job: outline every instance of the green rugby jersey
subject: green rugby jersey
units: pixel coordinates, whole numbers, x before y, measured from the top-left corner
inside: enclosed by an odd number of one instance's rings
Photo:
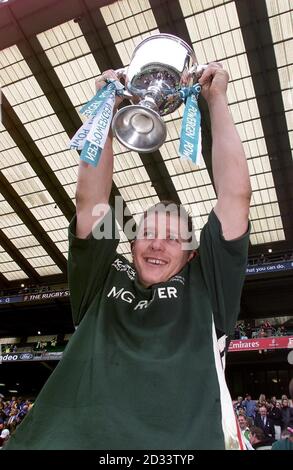
[[[12,436],[6,449],[187,449],[192,450],[209,449],[240,448],[239,436],[230,396],[225,382],[224,371],[226,336],[233,333],[240,306],[240,297],[245,275],[249,237],[248,233],[235,241],[225,241],[221,234],[221,226],[213,210],[201,234],[199,255],[191,261],[176,275],[166,282],[144,289],[137,280],[133,266],[123,257],[116,253],[118,239],[76,239],[75,234],[75,219],[71,222],[69,235],[70,245],[68,265],[72,309],[74,321],[78,326],[65,351],[62,359],[40,393],[32,410]],[[114,228],[114,215],[110,210],[106,217],[111,217]]]

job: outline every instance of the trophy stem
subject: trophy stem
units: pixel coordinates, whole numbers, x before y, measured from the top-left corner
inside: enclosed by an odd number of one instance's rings
[[[154,97],[150,95],[146,95],[144,99],[140,101],[140,105],[146,108],[151,109],[159,114],[159,110],[158,106]]]

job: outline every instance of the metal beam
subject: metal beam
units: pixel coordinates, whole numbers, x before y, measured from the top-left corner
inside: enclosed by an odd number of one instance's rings
[[[288,133],[284,107],[273,42],[265,0],[238,0],[235,4],[239,19],[243,38],[250,68],[265,140],[268,152],[272,173],[280,210],[286,240],[292,240],[293,222],[293,188],[292,184],[293,178],[293,167],[290,142]]]
[[[39,178],[42,183],[60,209],[68,220],[71,220],[75,210],[73,203],[62,186],[36,145],[11,106],[3,94],[2,105],[3,124],[18,147]]]
[[[58,118],[70,139],[82,124],[82,122],[66,92],[46,54],[36,36],[29,39],[25,39],[17,45],[20,51],[31,70],[35,78]]]
[[[0,228],[0,243],[2,247],[5,251],[18,265],[25,273],[29,277],[32,282],[39,283],[41,279],[40,275],[37,272],[22,254],[16,247],[9,239]]]
[[[11,19],[11,11],[19,23],[21,22],[25,34],[30,37],[68,21],[81,15],[82,12],[80,4],[80,0],[43,0],[39,3],[34,0],[26,0],[25,3],[20,1],[12,1],[8,3],[0,4],[0,40],[1,48],[4,49],[18,43],[21,39],[21,35],[19,30]],[[113,3],[117,0],[93,0],[89,3],[96,8]]]
[[[49,66],[49,61],[46,56],[35,36],[31,37],[31,42],[35,45],[36,51],[32,47],[21,25],[12,10],[13,9],[9,9],[11,20],[18,32],[21,39],[18,43],[18,47],[31,70],[35,78],[55,112],[62,125],[69,135],[73,134],[77,126],[81,121],[76,125],[78,118],[75,112],[76,121],[70,119],[65,111],[64,106],[69,106],[70,100],[66,98],[64,90],[62,97],[65,102],[61,103],[59,98],[52,87],[48,72]],[[27,160],[31,163],[32,167],[37,166],[37,174],[44,175],[44,179],[40,176],[42,182],[53,198],[66,218],[70,221],[75,211],[74,205],[72,201],[57,178],[53,173],[45,158],[40,158],[41,154],[36,145],[31,145],[30,151],[26,156]],[[16,127],[22,127],[22,124],[15,113],[10,109],[11,118],[14,122]],[[32,142],[29,134],[23,129],[22,133],[26,142]],[[43,57],[43,65],[40,61],[40,57]],[[32,158],[32,153],[36,155],[36,159]],[[21,142],[17,142],[19,147],[21,147]],[[56,75],[55,82],[59,80]],[[63,90],[63,87],[58,87]]]
[[[44,249],[53,260],[63,273],[66,273],[66,267],[67,263],[66,259],[49,237],[41,225],[35,218],[11,185],[9,183],[2,173],[0,173],[0,182],[1,192],[3,196],[17,214],[18,216],[28,228]]]
[[[10,287],[10,283],[1,272],[0,274],[0,289],[3,290],[4,290]]]
[[[149,154],[140,154],[140,157],[143,163],[151,181],[151,186],[155,188],[157,194],[160,200],[170,200],[176,203],[180,204],[180,199],[178,193],[175,188],[166,166],[160,152],[158,150]]]
[[[11,13],[12,18],[21,35],[23,40],[18,45],[19,49],[33,73],[37,81],[65,130],[70,138],[73,136],[76,130],[83,124],[59,79],[36,36],[27,38],[21,26],[13,14]],[[57,196],[61,203],[60,208],[70,221],[75,211],[75,208],[73,203],[56,177],[53,198],[57,204]],[[121,196],[115,184],[113,182],[113,188],[111,193],[110,204],[114,207],[115,196]],[[126,223],[132,219],[124,201],[123,205],[124,223]],[[44,162],[44,159],[38,159],[36,163]],[[42,174],[42,168],[39,168],[39,169]],[[65,210],[69,206],[69,211]],[[40,172],[36,171],[37,175]]]
[[[93,21],[91,16],[88,10],[86,5],[81,0],[82,10],[82,15],[74,21],[78,22],[81,29],[89,47],[99,67],[102,71],[113,68],[107,55],[107,53],[99,40],[99,35],[95,29]],[[115,198],[117,197],[121,198],[123,207],[123,216],[116,214],[122,229],[127,222],[131,221],[132,226],[135,227],[135,222],[128,207],[121,194],[113,179],[110,197],[110,204],[113,208],[115,205]]]

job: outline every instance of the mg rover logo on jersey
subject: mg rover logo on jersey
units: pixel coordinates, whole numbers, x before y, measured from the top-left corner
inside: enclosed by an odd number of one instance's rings
[[[135,297],[135,296],[132,292],[128,291],[123,288],[120,288],[118,291],[116,287],[117,286],[113,286],[109,293],[108,292],[107,297],[113,297],[117,299],[119,298],[124,301],[130,303],[132,303]]]

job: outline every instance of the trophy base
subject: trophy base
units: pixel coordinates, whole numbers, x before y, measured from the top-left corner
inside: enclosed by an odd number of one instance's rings
[[[131,105],[123,108],[117,112],[113,119],[112,128],[115,136],[122,145],[132,150],[143,153],[149,153],[157,150],[165,141],[167,132],[165,123],[158,114],[158,113],[151,109],[140,105]]]

